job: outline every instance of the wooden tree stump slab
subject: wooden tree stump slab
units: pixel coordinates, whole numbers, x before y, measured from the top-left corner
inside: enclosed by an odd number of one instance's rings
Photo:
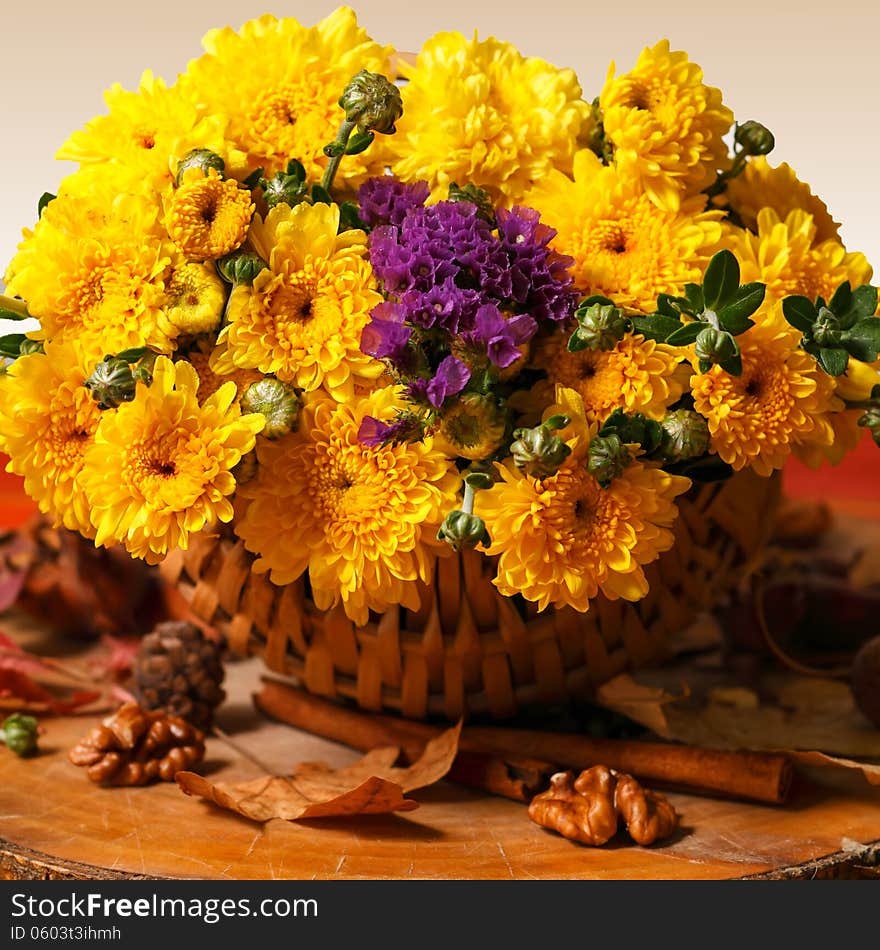
[[[877,868],[852,869],[871,862],[870,854],[855,847],[880,841],[880,791],[860,779],[820,770],[799,788],[786,807],[759,806],[684,795],[669,796],[684,819],[682,831],[671,843],[648,849],[636,847],[622,837],[601,849],[584,848],[531,824],[522,805],[444,784],[414,794],[422,807],[406,815],[290,823],[278,820],[260,825],[184,795],[171,783],[133,789],[96,787],[66,759],[66,750],[97,721],[94,717],[46,719],[42,755],[24,761],[0,749],[0,877],[15,879],[209,878],[214,879],[409,878],[563,878],[720,879],[759,875],[781,877],[872,876]],[[281,774],[297,762],[316,759],[343,765],[357,757],[352,751],[263,718],[253,710],[250,698],[263,668],[257,661],[233,665],[228,682],[230,697],[219,724],[253,754]],[[210,739],[204,772],[211,777],[232,780],[256,777],[258,769],[219,739]]]

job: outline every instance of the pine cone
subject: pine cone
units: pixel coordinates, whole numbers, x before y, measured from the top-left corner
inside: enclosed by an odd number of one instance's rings
[[[70,750],[68,757],[74,765],[86,768],[87,777],[95,783],[125,786],[144,785],[156,779],[172,781],[177,771],[188,770],[203,759],[205,751],[204,734],[189,723],[160,711],[145,711],[133,702],[120,707],[117,713],[95,728]]]
[[[167,621],[157,625],[151,633],[144,637],[134,661],[133,668],[138,699],[145,709],[161,709],[174,716],[178,716],[205,731],[210,730],[214,710],[226,697],[221,685],[224,677],[219,644],[205,637],[199,627],[184,621]]]

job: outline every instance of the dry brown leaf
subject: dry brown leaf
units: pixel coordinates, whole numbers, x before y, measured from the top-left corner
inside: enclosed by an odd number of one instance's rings
[[[678,699],[661,687],[652,687],[638,683],[628,674],[620,674],[599,687],[595,695],[595,702],[602,707],[624,715],[649,729],[659,736],[666,738],[671,736],[664,708]]]
[[[880,785],[880,764],[875,764],[860,762],[849,759],[831,756],[815,751],[791,751],[787,753],[792,760],[803,765],[857,770],[861,772],[871,785]]]
[[[267,776],[240,783],[213,783],[195,773],[179,772],[175,779],[186,794],[199,796],[256,821],[265,821],[275,818],[290,820],[410,811],[418,807],[418,803],[405,797],[404,793],[436,783],[448,773],[457,753],[461,728],[460,723],[427,743],[421,757],[408,768],[394,767],[400,750],[396,748],[375,749],[350,766],[334,769],[322,763],[304,763],[296,767],[290,777]]]

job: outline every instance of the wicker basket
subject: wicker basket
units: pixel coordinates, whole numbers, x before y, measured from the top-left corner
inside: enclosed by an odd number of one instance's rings
[[[178,583],[196,615],[225,631],[234,652],[262,655],[269,669],[298,678],[310,692],[329,697],[347,697],[368,710],[392,709],[414,719],[436,714],[453,720],[470,713],[506,718],[523,706],[554,703],[589,695],[593,688],[627,668],[661,660],[668,637],[729,591],[755,563],[769,536],[780,491],[779,477],[763,479],[746,470],[725,482],[695,488],[679,502],[675,547],[646,569],[651,593],[635,604],[598,597],[585,615],[568,608],[539,612],[521,598],[504,598],[490,582],[495,570],[491,560],[473,551],[438,560],[434,584],[425,588],[419,612],[398,608],[372,618],[366,626],[356,627],[339,607],[323,613],[312,604],[304,579],[280,588],[251,570],[253,558],[233,536],[202,535],[185,551],[175,551],[163,564],[164,577]]]

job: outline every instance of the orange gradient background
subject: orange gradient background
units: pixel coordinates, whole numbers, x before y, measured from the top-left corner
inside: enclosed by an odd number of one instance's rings
[[[364,0],[353,5],[373,38],[404,50],[418,50],[424,40],[439,29],[511,40],[525,53],[576,69],[588,99],[598,94],[612,58],[622,71],[632,66],[641,48],[665,37],[703,66],[707,83],[719,86],[738,120],[757,118],[773,130],[778,145],[770,160],[788,161],[826,202],[843,227],[840,234],[850,250],[861,250],[880,267],[880,189],[877,184],[880,125],[876,52],[880,12],[878,0],[842,0],[821,4],[813,0],[743,0],[714,4],[689,0],[630,0],[625,4],[561,0],[521,2],[447,0],[444,4],[403,6],[398,0]],[[209,28],[240,23],[267,11],[311,24],[339,5],[334,2],[260,2],[219,0],[197,5],[161,0],[135,4],[89,0],[46,2],[8,4],[3,17],[4,47],[0,62],[3,144],[0,154],[0,264],[5,267],[14,252],[22,227],[33,224],[38,196],[54,190],[73,166],[52,160],[55,151],[69,133],[103,110],[102,91],[114,82],[133,89],[145,67],[170,82],[200,50],[200,38]],[[880,457],[868,439],[840,469],[808,473],[793,464],[787,474],[792,491],[868,498],[876,494],[872,467]],[[27,509],[13,477],[0,473],[0,527],[19,521]]]

